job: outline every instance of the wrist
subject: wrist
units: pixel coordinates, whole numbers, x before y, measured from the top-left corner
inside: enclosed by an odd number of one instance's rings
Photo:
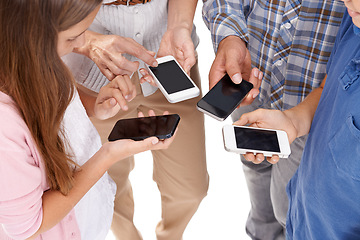
[[[79,48],[75,48],[73,51],[73,52],[81,54],[91,59],[90,56],[90,51],[91,51],[93,47],[93,43],[95,39],[96,40],[97,33],[87,30],[85,33],[85,42],[83,46]]]

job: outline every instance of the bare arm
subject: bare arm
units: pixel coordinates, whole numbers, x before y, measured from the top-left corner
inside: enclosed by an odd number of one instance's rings
[[[191,68],[196,62],[194,45],[191,39],[191,34],[193,26],[193,21],[197,4],[197,0],[169,0],[168,5],[168,15],[167,30],[164,35],[160,44],[158,56],[173,55],[187,72],[189,72]]]
[[[53,227],[62,220],[99,179],[100,179],[110,166],[116,162],[135,154],[148,150],[166,149],[170,145],[174,138],[167,139],[164,141],[160,141],[155,137],[151,137],[142,141],[120,140],[104,144],[98,152],[92,157],[77,171],[74,174],[75,183],[69,194],[65,196],[58,191],[52,190],[45,192],[42,198],[43,217],[41,226],[38,230],[30,239],[34,239],[42,233],[45,232]]]
[[[308,134],[310,130],[311,124],[319,102],[323,89],[325,85],[327,76],[326,76],[319,87],[315,89],[299,104],[295,107],[285,111],[284,112],[291,120],[294,126],[297,130],[297,136],[295,137],[299,137]]]
[[[326,76],[320,86],[312,91],[304,100],[303,102],[292,108],[283,112],[278,110],[259,109],[249,113],[244,114],[233,124],[242,126],[249,124],[254,127],[275,129],[287,131],[290,144],[298,137],[305,135],[310,131],[311,124],[319,102],[326,80]],[[255,158],[254,154],[249,153],[244,156],[249,161],[251,161],[257,164],[261,162],[266,158],[261,154],[257,154]],[[279,159],[277,155],[267,159],[271,163],[276,163]]]

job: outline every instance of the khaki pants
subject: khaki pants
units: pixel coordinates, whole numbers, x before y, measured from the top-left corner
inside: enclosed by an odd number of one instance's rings
[[[130,110],[126,111],[121,111],[114,117],[104,121],[93,119],[92,120],[100,135],[103,142],[106,142],[109,134],[116,121],[121,118],[137,117],[138,111],[142,111],[146,115],[149,109],[153,109],[157,115],[161,115],[166,110],[170,112],[179,114],[181,118],[178,128],[177,134],[173,142],[169,148],[165,150],[152,151],[154,168],[153,173],[153,179],[156,182],[161,194],[162,208],[162,219],[159,223],[156,229],[157,238],[160,240],[180,240],[188,223],[197,209],[200,203],[207,193],[208,185],[208,175],[206,167],[204,123],[204,116],[196,108],[196,104],[202,96],[173,104],[169,103],[159,89],[153,95],[146,97],[142,95],[137,73],[132,79],[137,89],[138,95],[128,105]],[[130,158],[125,160],[120,161],[110,168],[108,172],[117,184],[117,191],[115,201],[115,211],[112,226],[112,230],[117,239],[132,240],[142,239],[133,223],[134,205],[132,190],[130,182],[128,178],[130,172],[134,167],[134,159]],[[197,63],[191,70],[191,77],[200,89],[200,80]]]

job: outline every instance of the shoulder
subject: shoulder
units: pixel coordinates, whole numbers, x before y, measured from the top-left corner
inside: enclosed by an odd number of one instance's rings
[[[0,186],[1,192],[0,201],[3,201],[13,199],[29,193],[39,187],[43,175],[43,171],[40,167],[40,158],[28,128],[17,109],[16,105],[10,97],[0,92],[0,173]]]

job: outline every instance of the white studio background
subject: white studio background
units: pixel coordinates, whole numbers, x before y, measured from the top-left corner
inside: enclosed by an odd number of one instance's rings
[[[245,224],[250,207],[250,202],[239,155],[225,151],[223,146],[222,129],[223,125],[232,123],[230,117],[223,122],[220,122],[205,115],[206,147],[207,163],[210,180],[208,194],[204,199],[186,229],[184,235],[184,240],[245,240],[250,239],[245,232]],[[157,224],[161,218],[161,210],[160,195],[156,184],[152,179],[153,163],[150,151],[135,156],[135,168],[130,175],[130,180],[132,184],[135,204],[135,210],[134,223],[143,236],[144,240],[156,240],[155,229]],[[200,37],[200,43],[197,49],[199,58],[199,66],[202,83],[202,88],[203,94],[208,93],[208,74],[215,55],[213,50],[210,33],[203,21],[201,16],[202,4],[199,0],[194,21],[197,28],[197,32]],[[105,240],[114,240],[114,235],[110,232]]]

